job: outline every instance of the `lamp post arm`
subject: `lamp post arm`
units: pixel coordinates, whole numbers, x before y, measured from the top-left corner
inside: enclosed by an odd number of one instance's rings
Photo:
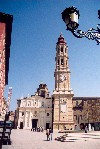
[[[95,40],[99,46],[100,42],[100,24],[98,24],[97,27],[97,29],[92,28],[85,32],[84,32],[81,30],[71,30],[72,33],[75,37],[80,38],[86,37],[87,38],[90,40]]]
[[[83,31],[79,30],[71,30],[72,33],[75,37],[80,38],[84,37]],[[80,32],[81,32],[81,33],[80,34]]]

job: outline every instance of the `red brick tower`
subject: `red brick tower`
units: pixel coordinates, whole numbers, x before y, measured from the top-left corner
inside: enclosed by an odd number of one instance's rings
[[[2,102],[4,98],[4,91],[5,87],[8,83],[8,79],[9,63],[10,51],[11,37],[12,25],[13,17],[11,15],[5,14],[0,12],[0,114],[2,110]]]

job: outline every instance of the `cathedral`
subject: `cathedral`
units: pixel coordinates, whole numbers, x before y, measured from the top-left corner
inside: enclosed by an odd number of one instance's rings
[[[52,96],[49,96],[49,92],[46,84],[40,84],[39,87],[36,92],[35,95],[31,95],[30,97],[26,97],[22,99],[18,99],[17,102],[18,106],[16,110],[16,124],[18,129],[32,129],[37,127],[41,127],[44,129],[50,128],[50,127],[54,130],[75,130],[84,129],[86,125],[89,129],[100,130],[100,97],[74,97],[74,95],[73,91],[70,86],[70,70],[68,62],[69,58],[68,57],[68,47],[66,42],[61,33],[56,44],[56,55],[55,62],[56,60],[55,67],[54,77],[55,79],[55,87]]]
[[[46,84],[40,84],[38,90],[37,88],[37,93],[36,91],[35,95],[31,95],[31,97],[26,97],[22,99],[17,100],[18,107],[17,109],[18,117],[17,115],[18,121],[17,128],[24,129],[31,129],[39,127],[43,127],[41,128],[46,129],[52,127],[52,100],[50,96],[49,98],[49,94],[48,89]]]

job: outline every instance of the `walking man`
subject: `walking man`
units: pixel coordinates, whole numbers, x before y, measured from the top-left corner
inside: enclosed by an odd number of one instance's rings
[[[52,135],[53,131],[50,127],[49,132],[50,130],[50,138],[52,141]]]
[[[47,142],[48,141],[51,139],[49,138],[50,132],[48,128],[46,131],[47,138]]]

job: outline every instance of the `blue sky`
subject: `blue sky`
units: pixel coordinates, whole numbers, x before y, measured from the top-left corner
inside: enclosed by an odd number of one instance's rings
[[[9,83],[5,91],[5,95],[7,96],[8,87],[12,85],[13,91],[11,102],[11,108],[12,110],[16,108],[17,99],[23,96],[31,95],[35,93],[35,92],[38,87],[39,83],[43,82],[46,83],[51,94],[54,89],[54,73],[55,67],[56,43],[61,31],[65,39],[69,48],[68,50],[69,56],[69,62],[71,73],[71,86],[74,92],[75,96],[100,96],[100,45],[97,45],[95,41],[90,41],[84,38],[80,39],[75,38],[69,31],[66,31],[66,27],[61,17],[61,12],[67,7],[74,6],[78,8],[80,12],[80,16],[79,23],[80,24],[79,29],[85,31],[92,27],[96,29],[96,26],[100,21],[98,18],[98,9],[100,9],[100,0],[57,0],[0,0],[0,11],[6,13],[12,14],[14,19],[13,22],[12,34],[11,51],[10,58],[9,79]]]

